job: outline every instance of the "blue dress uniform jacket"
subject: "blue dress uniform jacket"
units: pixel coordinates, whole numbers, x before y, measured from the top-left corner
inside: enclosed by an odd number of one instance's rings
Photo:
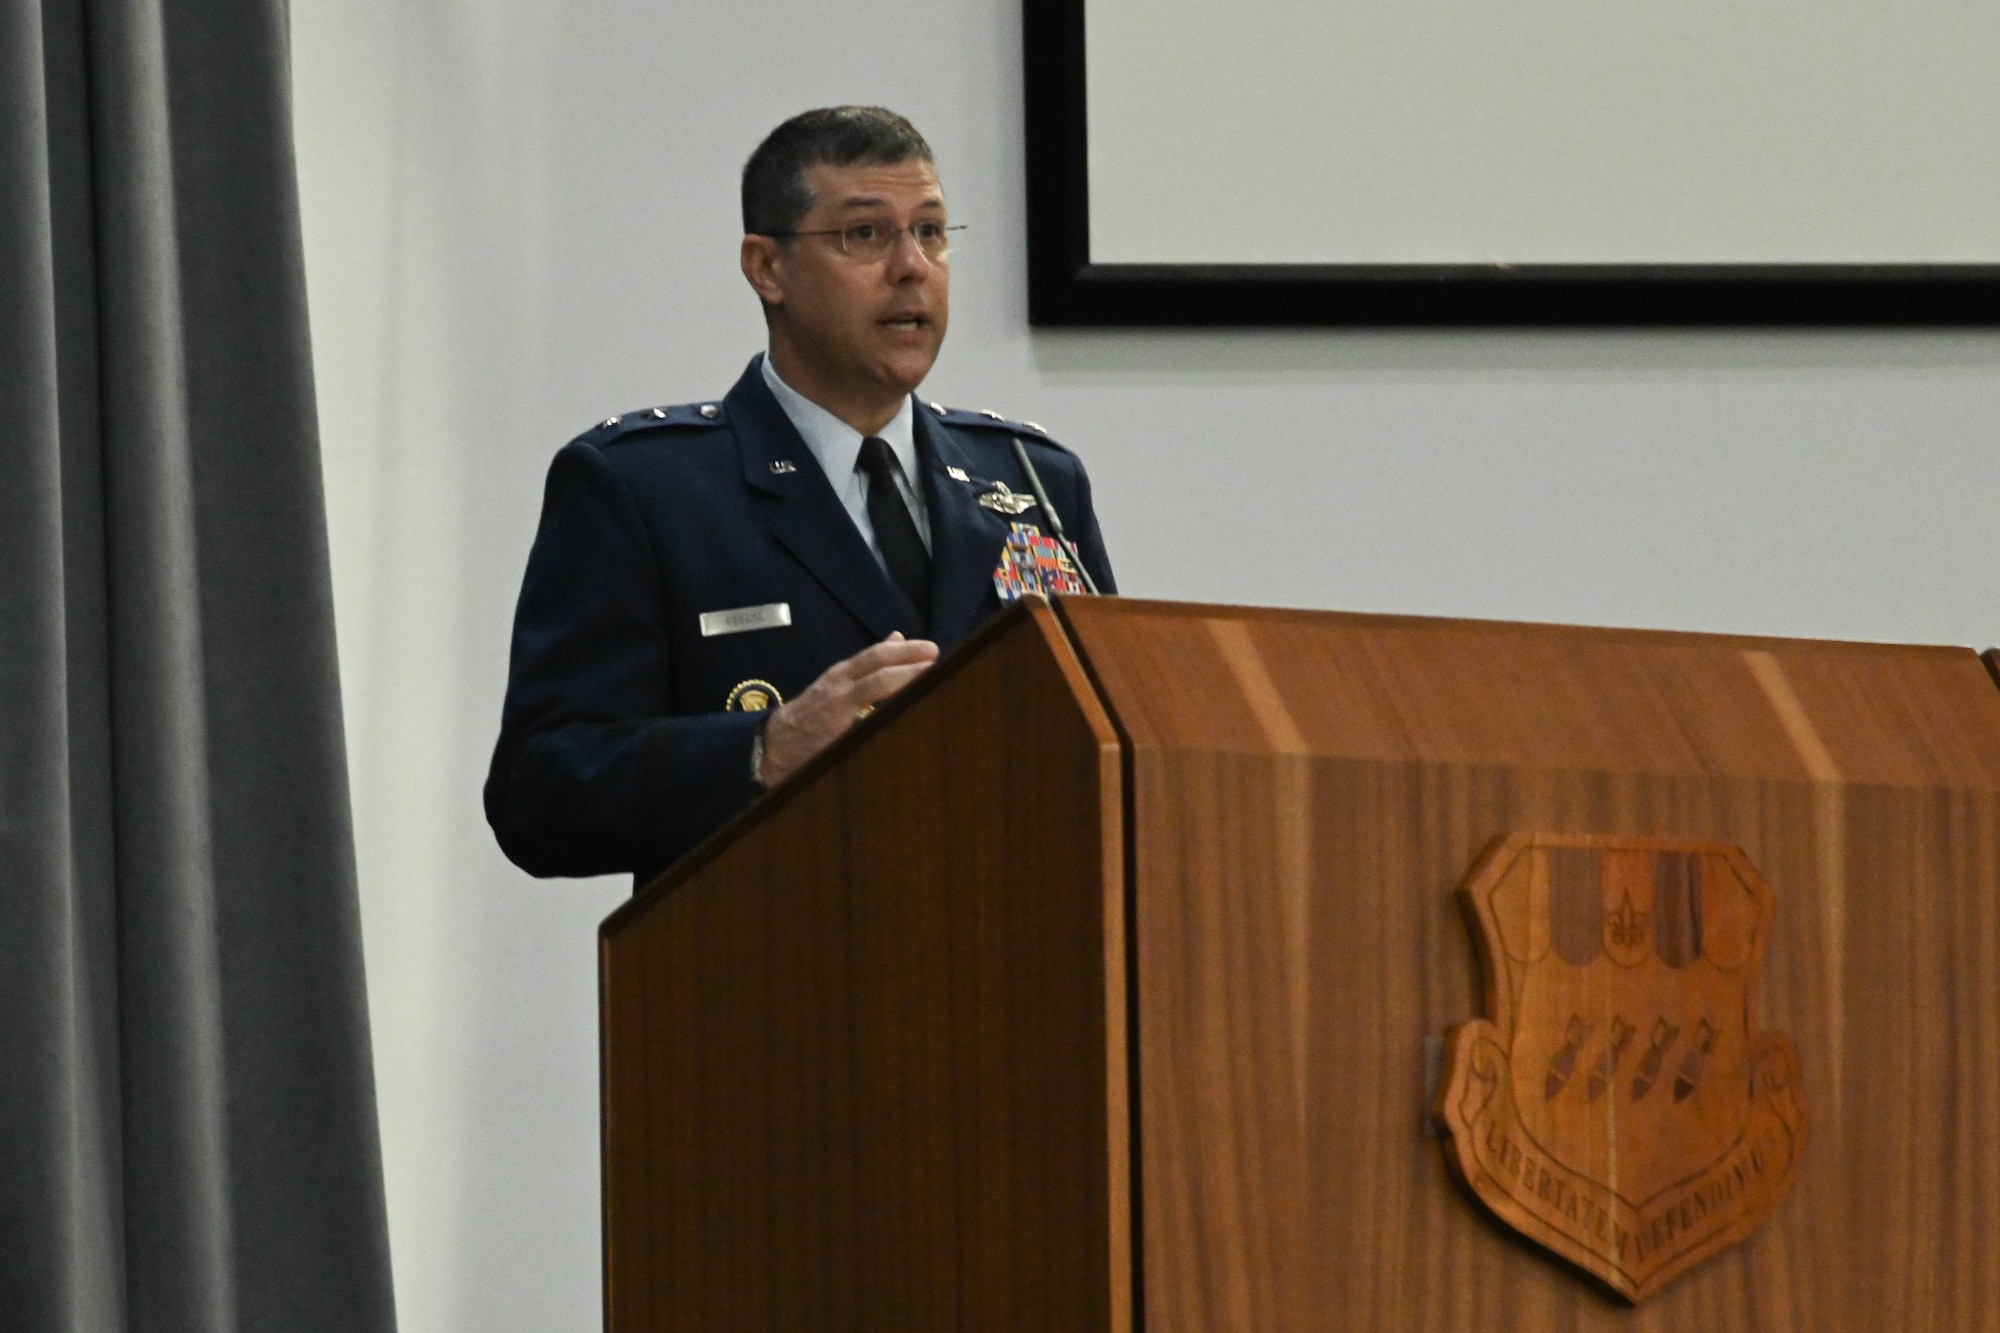
[[[760,714],[723,710],[735,686],[755,679],[794,699],[828,667],[897,631],[922,638],[914,610],[885,572],[753,362],[722,402],[645,410],[608,421],[565,446],[554,458],[516,612],[502,727],[484,790],[486,814],[507,857],[532,874],[576,876],[630,872],[641,885],[754,799],[750,751]],[[1002,606],[992,576],[1013,522],[1051,531],[1038,506],[1008,517],[977,503],[998,484],[1031,495],[1010,443],[1019,437],[1101,590],[1114,587],[1081,461],[1033,426],[919,402],[913,420],[932,538],[931,638],[947,650]],[[701,614],[787,603],[790,625],[703,637]]]

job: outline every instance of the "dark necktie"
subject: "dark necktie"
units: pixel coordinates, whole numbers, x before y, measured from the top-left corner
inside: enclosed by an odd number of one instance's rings
[[[867,437],[862,443],[858,464],[868,477],[867,507],[873,530],[892,580],[907,597],[918,616],[918,631],[928,632],[930,601],[930,560],[896,480],[901,468],[890,444],[878,437]]]

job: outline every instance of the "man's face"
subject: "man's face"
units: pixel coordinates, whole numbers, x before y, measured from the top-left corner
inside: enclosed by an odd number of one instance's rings
[[[949,275],[947,259],[926,257],[908,231],[916,222],[944,223],[945,211],[939,180],[931,163],[913,159],[889,165],[813,166],[806,173],[815,203],[794,229],[800,232],[836,232],[864,222],[902,231],[887,256],[869,260],[844,253],[838,235],[803,235],[771,251],[764,282],[751,278],[765,300],[779,306],[773,332],[785,340],[798,371],[819,384],[794,386],[806,392],[814,386],[842,398],[866,400],[907,395],[926,377],[938,354],[948,323]]]

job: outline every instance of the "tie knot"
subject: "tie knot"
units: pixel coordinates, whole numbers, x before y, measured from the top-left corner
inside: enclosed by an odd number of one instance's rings
[[[894,481],[902,471],[900,462],[890,444],[880,437],[870,436],[863,439],[859,457],[859,465],[870,477],[886,481]]]

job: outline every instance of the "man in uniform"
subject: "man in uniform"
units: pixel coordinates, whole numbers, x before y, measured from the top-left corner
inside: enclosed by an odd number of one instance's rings
[[[487,817],[509,859],[537,876],[631,872],[640,885],[820,751],[1022,590],[1079,591],[1082,572],[1060,548],[1014,452],[1019,440],[1100,591],[1114,590],[1082,463],[1033,425],[915,400],[947,331],[950,227],[930,148],[906,119],[877,107],[809,111],[776,128],[744,167],[742,271],[764,306],[769,344],[721,401],[627,412],[578,437],[555,456],[516,614],[503,723],[484,791]]]

